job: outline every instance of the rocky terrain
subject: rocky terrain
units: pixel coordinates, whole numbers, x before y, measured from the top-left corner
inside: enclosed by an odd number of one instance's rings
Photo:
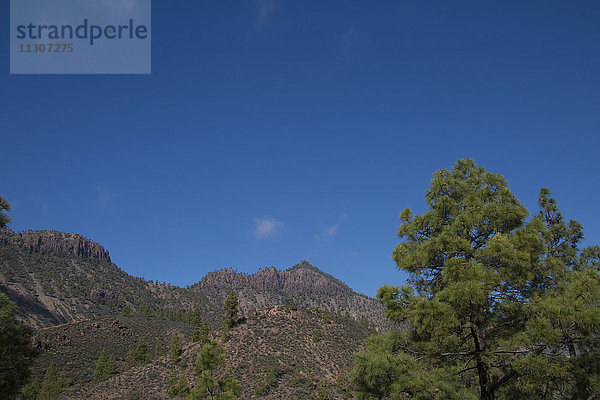
[[[0,232],[0,291],[5,292],[21,309],[20,317],[29,325],[38,328],[101,316],[118,314],[126,306],[135,311],[143,307],[154,312],[176,310],[183,312],[196,311],[213,324],[218,324],[223,301],[232,290],[237,291],[240,301],[240,308],[245,311],[267,308],[292,302],[302,306],[326,309],[333,313],[348,313],[357,320],[366,319],[380,330],[388,327],[382,305],[375,300],[354,292],[342,282],[304,261],[284,271],[273,268],[262,269],[253,274],[244,274],[228,269],[208,273],[200,282],[185,288],[149,281],[128,274],[112,263],[108,251],[98,244],[77,234],[67,234],[59,232],[28,232],[16,233],[3,228]]]

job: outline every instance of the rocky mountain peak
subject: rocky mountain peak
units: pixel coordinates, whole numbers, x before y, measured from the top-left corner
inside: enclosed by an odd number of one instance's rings
[[[298,291],[313,290],[332,292],[351,290],[343,283],[313,266],[305,260],[286,270],[279,270],[274,267],[261,268],[256,272],[252,274],[239,273],[230,268],[215,271],[208,274],[196,285],[201,288],[225,288],[228,290],[235,290],[242,287],[251,287],[260,290]]]

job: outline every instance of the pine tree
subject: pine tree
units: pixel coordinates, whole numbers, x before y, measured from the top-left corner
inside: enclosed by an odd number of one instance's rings
[[[31,339],[32,331],[16,319],[17,307],[4,293],[0,293],[0,398],[10,398],[16,394],[29,378],[31,365],[36,352],[31,346]]]
[[[157,338],[156,336],[154,355],[154,357],[157,358],[161,356],[163,351],[162,346],[162,340],[160,336],[158,336]]]
[[[6,211],[10,211],[10,205],[4,197],[0,196],[0,229],[4,228],[12,219],[6,215]]]
[[[211,330],[207,324],[202,324],[201,328],[197,331],[194,332],[194,341],[200,343],[200,344],[204,344],[208,342],[211,334]]]
[[[291,299],[289,303],[287,308],[292,311],[296,311],[297,309],[297,307],[293,299]]]
[[[229,377],[218,381],[215,377],[215,371],[223,365],[225,353],[223,348],[216,340],[212,340],[202,346],[199,352],[195,370],[198,380],[195,388],[191,390],[189,398],[192,399],[236,400],[241,390],[241,389],[236,379]]]
[[[117,366],[115,358],[111,355],[109,356],[106,350],[103,348],[96,363],[96,366],[94,372],[94,376],[93,380],[97,381],[105,379],[117,374]]]
[[[238,297],[235,291],[232,291],[229,295],[225,301],[223,308],[223,325],[226,330],[233,328],[237,322],[237,318],[239,310]]]
[[[143,336],[140,337],[137,345],[128,355],[126,362],[127,368],[143,365],[151,361],[151,355],[148,349],[148,347]]]
[[[181,347],[179,336],[178,334],[174,334],[172,338],[170,352],[170,357],[171,361],[173,364],[177,364],[178,359],[181,353],[182,348]]]
[[[58,373],[55,362],[53,360],[45,372],[43,381],[42,381],[39,393],[37,394],[37,398],[44,399],[52,399],[56,398],[59,394],[66,390],[69,385],[69,381],[65,376],[64,372]]]
[[[402,211],[398,236],[404,240],[394,249],[393,256],[398,268],[409,274],[409,285],[398,287],[384,286],[377,292],[392,319],[408,322],[409,329],[401,333],[389,333],[371,338],[366,351],[358,355],[352,378],[358,397],[393,397],[467,399],[558,399],[587,398],[600,391],[600,342],[597,334],[600,330],[600,248],[596,246],[580,251],[578,246],[583,236],[582,226],[574,221],[566,222],[547,189],[541,189],[539,200],[540,211],[527,221],[528,212],[510,190],[502,176],[485,171],[471,160],[458,160],[452,170],[441,170],[435,173],[426,196],[428,212],[414,216],[409,208]]]
[[[178,397],[185,397],[189,392],[189,387],[184,375],[180,375],[174,367],[171,374],[167,380],[167,394],[169,398]]]
[[[195,343],[200,341],[201,337],[201,333],[202,327],[200,323],[197,323],[194,328],[193,334],[192,337],[192,341]]]

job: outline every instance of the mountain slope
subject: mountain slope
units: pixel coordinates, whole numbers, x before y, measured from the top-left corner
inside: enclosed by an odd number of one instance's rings
[[[219,371],[219,376],[235,376],[243,389],[239,399],[314,399],[319,390],[329,393],[329,400],[342,398],[337,388],[338,379],[347,375],[353,361],[353,354],[361,349],[371,332],[353,319],[342,318],[334,319],[325,318],[321,312],[302,308],[291,310],[281,306],[266,310],[251,312],[241,324],[230,331],[225,342],[225,367]],[[75,388],[64,395],[64,399],[162,399],[167,398],[167,380],[174,366],[168,357],[163,357],[148,364],[127,370],[103,382],[86,384],[79,389]],[[188,386],[193,387],[196,382],[194,367],[200,345],[196,342],[185,346],[176,369],[185,379]],[[270,373],[270,380],[264,377]]]
[[[53,360],[56,364],[58,370],[63,371],[70,380],[72,385],[79,385],[91,381],[96,362],[103,348],[117,360],[119,371],[126,370],[125,361],[129,352],[137,345],[141,337],[147,345],[150,353],[156,358],[169,352],[169,348],[173,335],[177,334],[183,344],[191,342],[193,327],[186,323],[155,317],[146,317],[139,315],[132,315],[127,317],[104,317],[69,323],[41,329],[36,332],[33,341],[34,346],[40,350],[39,355],[34,361],[33,370],[33,378],[43,379],[44,373]],[[158,341],[161,354],[156,354]]]
[[[324,309],[333,313],[347,313],[356,319],[368,320],[379,329],[386,329],[390,323],[385,319],[383,306],[375,300],[354,292],[348,286],[305,261],[285,271],[270,268],[262,269],[253,274],[243,274],[227,269],[209,273],[199,282],[187,288],[153,282],[131,276],[112,263],[108,252],[100,245],[79,235],[56,232],[28,232],[16,233],[3,228],[0,232],[0,291],[7,293],[20,307],[22,319],[28,324],[37,328],[119,313],[126,306],[135,309],[146,308],[154,313],[167,310],[189,311],[194,310],[206,321],[216,326],[219,322],[223,301],[232,290],[238,292],[241,311],[267,308],[277,305],[286,305],[292,301],[299,305]]]
[[[25,322],[34,327],[42,327],[116,313],[126,306],[136,309],[142,306],[147,306],[154,310],[171,308],[182,309],[198,308],[206,312],[213,311],[214,305],[200,293],[195,293],[172,285],[158,284],[131,276],[112,263],[108,252],[98,244],[79,235],[56,232],[33,232],[15,233],[4,229],[0,231],[0,291],[5,292],[20,307],[20,315]]]

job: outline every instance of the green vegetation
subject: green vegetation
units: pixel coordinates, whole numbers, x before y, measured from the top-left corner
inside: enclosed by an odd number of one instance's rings
[[[314,343],[316,343],[320,341],[323,335],[321,331],[319,330],[315,330],[312,334],[311,338]]]
[[[172,338],[170,352],[170,356],[171,362],[173,365],[177,364],[180,355],[182,350],[180,341],[179,336],[178,334],[174,334]]]
[[[255,384],[255,393],[259,396],[263,396],[269,393],[272,389],[276,387],[278,383],[278,379],[283,375],[284,371],[280,368],[279,361],[275,355],[271,354],[268,360],[268,367],[266,371],[258,375],[257,380]]]
[[[333,395],[330,382],[325,378],[323,378],[319,383],[319,384],[317,388],[317,400],[331,400],[334,398]]]
[[[210,334],[210,328],[205,324],[200,325],[199,323],[195,328],[192,339],[193,342],[197,342],[201,344],[204,344],[208,342]]]
[[[160,357],[163,353],[162,342],[162,340],[160,336],[157,336],[155,341],[155,345],[154,356],[156,358]]]
[[[96,363],[96,366],[94,372],[94,376],[93,380],[97,381],[109,378],[112,376],[117,374],[118,372],[116,361],[113,355],[109,356],[107,350],[103,349]]]
[[[135,366],[140,366],[150,362],[152,357],[148,349],[148,347],[143,336],[139,338],[137,346],[133,349],[129,353],[126,360],[126,365],[128,369]]]
[[[297,310],[297,306],[293,299],[290,299],[290,300],[286,308],[287,313],[288,312],[292,311],[296,311]]]
[[[393,256],[398,268],[410,274],[410,285],[399,287],[383,286],[377,294],[387,307],[389,318],[410,323],[405,331],[377,336],[370,339],[366,351],[359,354],[351,376],[358,398],[471,399],[588,399],[600,393],[599,342],[600,322],[600,246],[580,250],[578,246],[584,236],[582,226],[574,221],[566,222],[547,188],[540,191],[539,212],[526,222],[527,211],[510,190],[502,176],[485,171],[471,160],[458,160],[452,170],[436,171],[426,196],[428,212],[414,216],[409,208],[402,211],[398,235],[405,240],[394,249]]]
[[[69,387],[70,381],[66,376],[64,371],[59,374],[55,363],[51,362],[45,373],[42,381],[36,379],[24,387],[21,394],[21,398],[24,400],[43,400],[54,399],[56,398]]]
[[[6,199],[4,197],[0,196],[0,229],[5,227],[12,219],[11,218],[7,216],[6,211],[10,211],[10,205]]]
[[[176,368],[173,368],[171,374],[167,380],[167,394],[169,398],[180,397],[186,397],[189,393],[190,390],[184,375],[179,373]]]
[[[4,293],[0,293],[0,398],[4,398],[9,399],[14,397],[30,376],[30,368],[33,358],[36,353],[31,347],[31,338],[32,330],[20,323],[15,317],[18,308]]]
[[[121,370],[127,367],[126,361],[138,345],[140,336],[144,336],[149,352],[156,358],[169,353],[171,340],[174,333],[179,333],[182,344],[188,342],[192,332],[192,327],[182,322],[176,322],[157,317],[148,321],[141,315],[134,313],[129,317],[125,318],[120,316],[99,318],[44,329],[36,332],[36,341],[48,344],[48,350],[43,349],[35,360],[33,366],[33,376],[42,379],[45,372],[51,361],[55,361],[58,368],[64,370],[74,386],[85,384],[93,380],[93,374],[98,357],[103,348],[116,358],[117,364]]]
[[[18,308],[16,304],[11,301],[6,294],[0,292],[0,397],[8,399],[14,398],[29,378],[31,373],[31,366],[36,352],[31,346],[31,342],[32,330],[16,319]],[[6,199],[0,196],[0,229],[4,228],[11,220],[5,212],[10,210],[10,206]]]
[[[227,298],[224,303],[223,310],[223,329],[228,330],[232,328],[236,325],[239,311],[238,297],[236,292],[232,291]]]
[[[351,385],[347,374],[342,372],[338,376],[336,384],[336,390],[339,396],[344,400],[353,398]]]
[[[222,346],[216,340],[212,340],[203,345],[199,352],[195,371],[198,378],[196,388],[192,389],[188,398],[195,400],[218,400],[230,400],[237,399],[241,389],[236,379],[232,378],[225,378],[221,380],[217,380],[214,376],[217,369],[223,365],[225,352]]]

